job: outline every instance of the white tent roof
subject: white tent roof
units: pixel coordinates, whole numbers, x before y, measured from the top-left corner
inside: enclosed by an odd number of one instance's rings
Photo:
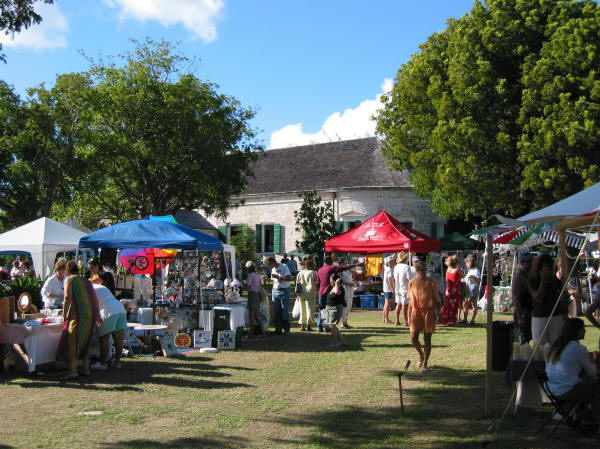
[[[600,182],[590,187],[547,207],[521,217],[517,220],[533,223],[541,221],[548,221],[560,219],[561,221],[552,227],[559,229],[566,229],[589,225],[593,223],[595,218],[595,213],[600,210]]]
[[[79,240],[86,234],[69,226],[50,219],[46,217],[42,217],[29,223],[1,234],[0,235],[0,251],[26,251],[31,254],[36,272],[43,279],[52,272],[53,265],[57,252],[74,250],[78,248]]]

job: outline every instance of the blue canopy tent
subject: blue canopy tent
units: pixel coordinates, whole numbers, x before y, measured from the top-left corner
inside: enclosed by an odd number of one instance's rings
[[[79,242],[79,248],[151,248],[182,249],[204,251],[217,251],[222,250],[230,253],[231,260],[235,265],[235,248],[229,245],[225,245],[219,240],[211,236],[179,224],[161,220],[143,219],[112,225],[89,234],[81,238]]]
[[[213,237],[182,225],[160,220],[147,220],[143,219],[116,224],[93,232],[81,238],[79,242],[79,248],[162,248],[185,249],[196,249],[203,251],[223,250],[224,246],[221,241]]]

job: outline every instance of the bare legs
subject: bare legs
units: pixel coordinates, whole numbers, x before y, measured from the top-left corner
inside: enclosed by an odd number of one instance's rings
[[[423,347],[420,342],[419,337],[420,333],[415,331],[411,331],[411,341],[413,346],[417,351],[419,355],[419,365],[423,368],[427,368],[427,366],[431,351],[431,340],[432,334],[428,333],[424,333],[424,342]]]
[[[389,313],[391,309],[392,298],[386,298],[384,303],[383,314],[383,322],[386,323],[390,323],[389,317]]]
[[[331,330],[332,342],[331,346],[341,346],[345,343],[340,331],[336,324],[329,324]]]
[[[266,336],[264,330],[263,324],[261,319],[259,310],[257,309],[250,309],[250,335],[252,338],[255,334],[255,326],[258,326],[259,332],[260,330],[260,334],[263,338]]]

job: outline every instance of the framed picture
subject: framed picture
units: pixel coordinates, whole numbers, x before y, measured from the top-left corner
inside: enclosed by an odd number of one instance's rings
[[[193,330],[193,336],[194,348],[200,348],[211,347],[212,332],[203,330]]]
[[[217,345],[218,349],[228,350],[235,349],[235,331],[229,330],[218,331],[218,343]]]
[[[160,342],[164,357],[165,356],[172,356],[177,354],[177,349],[174,342],[174,337],[170,336],[169,337],[165,336],[164,337],[160,337]]]

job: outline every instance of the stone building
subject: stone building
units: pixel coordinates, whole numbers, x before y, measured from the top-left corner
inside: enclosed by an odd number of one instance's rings
[[[234,204],[243,203],[231,210],[226,220],[207,217],[228,240],[245,224],[256,230],[256,253],[261,254],[281,254],[296,250],[295,242],[301,238],[301,234],[295,230],[294,212],[301,207],[303,192],[316,189],[323,201],[332,203],[339,230],[345,231],[354,227],[384,209],[400,221],[409,225],[419,231],[435,237],[442,237],[444,230],[444,221],[431,211],[429,203],[416,197],[413,192],[407,171],[392,171],[387,168],[379,140],[375,137],[279,149],[267,150],[259,156],[254,171],[254,177],[249,179],[247,193],[231,199]]]

